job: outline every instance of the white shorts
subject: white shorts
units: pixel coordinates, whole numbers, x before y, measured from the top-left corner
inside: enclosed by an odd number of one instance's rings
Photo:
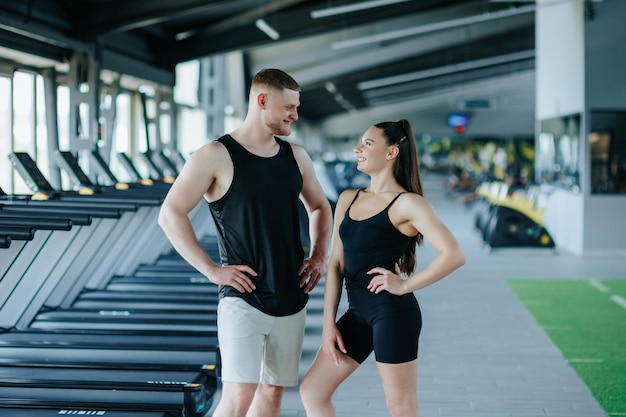
[[[270,316],[251,306],[239,297],[225,297],[219,300],[217,317],[218,323],[218,339],[222,364],[222,381],[242,383],[262,383],[285,387],[296,386],[298,383],[299,367],[302,350],[305,324],[306,308],[291,316],[279,317]]]

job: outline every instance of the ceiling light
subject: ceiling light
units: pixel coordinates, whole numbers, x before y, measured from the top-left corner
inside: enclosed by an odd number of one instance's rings
[[[329,93],[333,95],[334,100],[346,110],[351,112],[356,110],[353,104],[344,97],[338,90],[335,84],[329,81],[324,84],[325,88]]]
[[[535,11],[535,5],[530,6],[525,6],[518,8],[513,8],[495,12],[489,12],[478,15],[471,16],[434,23],[406,29],[383,33],[335,42],[331,44],[331,48],[334,50],[347,48],[406,37],[467,25],[503,18]]]
[[[333,94],[337,92],[337,89],[333,82],[326,82],[324,86],[325,86],[325,88],[329,93]]]
[[[410,1],[411,0],[371,0],[342,6],[332,7],[312,11],[310,15],[314,19],[343,14],[379,7]]]
[[[257,19],[255,22],[256,26],[269,37],[274,40],[278,40],[280,38],[280,34],[271,26],[263,19]]]
[[[175,40],[180,41],[188,38],[197,34],[198,32],[196,29],[182,32],[175,34]]]
[[[434,68],[372,80],[357,83],[357,88],[362,91],[413,81],[440,76],[497,65],[505,64],[510,62],[534,58],[535,54],[535,50],[527,50],[478,60],[449,65],[442,67]]]

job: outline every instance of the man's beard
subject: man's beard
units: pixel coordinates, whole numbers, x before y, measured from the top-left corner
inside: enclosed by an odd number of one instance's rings
[[[274,135],[282,136],[286,136],[290,135],[291,131],[290,130],[290,125],[286,125],[280,120],[278,121],[269,121],[266,126],[270,127],[270,128]]]

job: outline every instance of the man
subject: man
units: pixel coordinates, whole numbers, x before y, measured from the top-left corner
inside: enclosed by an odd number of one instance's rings
[[[212,282],[220,286],[220,299],[218,307],[218,337],[222,359],[222,395],[213,417],[278,417],[284,388],[297,385],[308,293],[317,285],[323,273],[332,223],[330,205],[315,175],[312,161],[304,149],[275,137],[290,134],[291,123],[298,119],[300,87],[292,77],[278,69],[264,69],[255,75],[251,84],[248,113],[241,126],[232,132],[200,148],[192,154],[164,201],[159,217],[159,224],[174,247],[185,259]],[[217,228],[221,262],[217,264],[198,243],[188,215],[203,197],[207,201]],[[311,242],[309,258],[305,260],[299,232],[298,203],[299,197],[307,210]]]

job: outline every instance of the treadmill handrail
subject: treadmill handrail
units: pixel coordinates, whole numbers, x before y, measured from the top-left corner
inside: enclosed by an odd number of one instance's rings
[[[11,218],[17,217],[27,219],[42,219],[40,218],[49,219],[69,219],[73,225],[90,225],[93,220],[91,216],[87,214],[73,213],[66,213],[66,215],[62,215],[42,213],[4,213],[0,209],[0,219]]]
[[[114,209],[124,211],[137,211],[139,205],[131,201],[108,201],[104,203],[100,202],[86,200],[82,201],[54,200],[33,200],[28,197],[23,199],[20,195],[19,199],[15,197],[0,200],[5,206],[10,206],[21,207],[25,206],[34,207],[65,207],[81,209],[87,209],[91,208],[100,209]]]
[[[50,230],[61,230],[68,231],[72,229],[73,225],[72,221],[70,219],[52,218],[35,218],[13,217],[2,217],[0,220],[0,226],[22,226],[31,227],[35,229]]]
[[[6,235],[10,237],[14,240],[33,240],[35,231],[35,229],[28,227],[6,226],[0,226],[0,234]]]
[[[67,215],[70,217],[75,214],[82,215],[86,215],[99,218],[118,218],[122,215],[119,209],[109,209],[78,207],[70,207],[66,208],[58,207],[49,207],[43,206],[39,207],[23,206],[13,206],[0,204],[0,213],[13,213],[20,214],[24,213],[31,214],[49,214],[62,216]]]

